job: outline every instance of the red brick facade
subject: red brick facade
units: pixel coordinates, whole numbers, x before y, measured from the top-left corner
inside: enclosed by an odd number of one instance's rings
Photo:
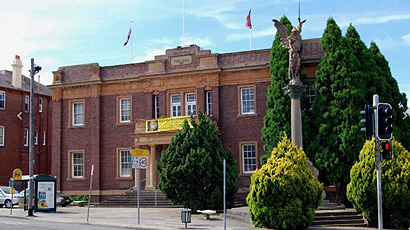
[[[25,98],[30,96],[29,87],[31,80],[23,76],[22,88],[12,86],[12,72],[8,71],[0,71],[0,91],[5,97],[5,108],[0,110],[0,124],[4,129],[4,145],[0,146],[0,185],[8,185],[14,169],[19,167],[25,176],[29,174],[29,147],[24,145],[25,139],[25,129],[29,130],[29,111],[25,111]],[[41,85],[40,92],[38,92],[37,82],[35,85],[35,99],[34,103],[35,107],[35,123],[34,128],[37,132],[37,144],[34,145],[34,174],[51,174],[51,156],[50,152],[51,142],[51,126],[49,125],[50,115],[49,116],[51,97],[51,92]],[[39,111],[39,97],[42,101],[42,112]],[[43,143],[43,132],[45,132],[45,142]]]
[[[160,158],[160,151],[166,148],[174,132],[145,133],[145,120],[154,119],[154,96],[159,95],[159,116],[171,117],[171,95],[177,94],[181,96],[181,105],[182,115],[186,115],[184,97],[188,93],[195,93],[197,110],[206,111],[206,92],[212,92],[212,116],[217,122],[223,145],[231,148],[237,161],[239,173],[237,183],[241,186],[249,186],[251,173],[244,173],[243,166],[242,144],[255,144],[256,167],[259,167],[259,156],[264,154],[261,131],[266,110],[266,99],[267,89],[270,84],[270,76],[269,65],[270,49],[224,54],[214,54],[207,50],[203,50],[195,46],[167,50],[165,55],[156,56],[155,60],[140,63],[116,66],[101,67],[97,64],[62,67],[54,72],[53,93],[52,112],[53,110],[52,129],[53,140],[52,147],[52,175],[57,176],[57,189],[69,194],[87,194],[89,186],[90,172],[92,165],[96,166],[93,181],[93,199],[98,201],[107,196],[118,194],[136,184],[134,170],[130,176],[120,177],[120,151],[132,148],[144,148],[149,150],[149,167],[145,170],[141,170],[141,176],[144,180],[142,184],[147,187],[155,187],[158,179],[154,165]],[[241,113],[241,88],[251,89],[253,93],[254,110],[245,115]],[[70,123],[73,115],[71,107],[76,100],[84,104],[84,124],[74,128]],[[130,98],[130,122],[120,123],[119,118],[119,98]],[[83,153],[83,174],[81,178],[74,178],[72,152]],[[305,56],[301,56],[309,61],[308,71],[315,69],[320,56]],[[318,43],[320,48],[320,40],[314,39],[306,43]]]

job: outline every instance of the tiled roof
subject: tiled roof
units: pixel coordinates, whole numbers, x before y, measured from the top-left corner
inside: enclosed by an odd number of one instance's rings
[[[10,71],[4,70],[0,70],[0,87],[4,87],[12,89],[21,90],[21,89],[18,88],[12,85],[12,72]],[[34,93],[38,93],[51,96],[52,95],[52,91],[45,86],[35,81],[34,84]],[[31,79],[23,75],[22,89],[23,90],[29,92],[30,90],[30,83]],[[40,92],[38,92],[38,91],[38,86],[40,90]]]

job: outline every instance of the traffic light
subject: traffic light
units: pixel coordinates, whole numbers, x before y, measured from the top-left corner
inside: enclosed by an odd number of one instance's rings
[[[382,149],[381,153],[384,160],[391,160],[392,158],[392,147],[391,142],[387,141],[383,142],[381,144]]]
[[[373,120],[374,114],[371,105],[367,104],[366,103],[364,110],[360,112],[360,114],[365,116],[365,119],[361,119],[361,122],[364,123],[365,127],[360,129],[363,132],[365,132],[366,138],[367,140],[371,140],[374,133],[374,118]]]
[[[381,140],[390,140],[392,137],[393,130],[392,123],[393,122],[392,115],[392,108],[390,104],[386,103],[379,103],[377,106],[377,137]]]

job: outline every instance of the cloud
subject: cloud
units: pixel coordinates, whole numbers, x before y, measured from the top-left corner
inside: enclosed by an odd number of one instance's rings
[[[167,49],[169,49],[172,47],[168,47],[168,46],[163,48],[157,49],[153,49],[147,50],[147,51],[146,55],[142,56],[138,56],[133,59],[133,62],[138,63],[139,63],[151,60],[155,60],[155,56],[162,55],[164,55]]]
[[[252,38],[258,38],[268,36],[272,36],[273,40],[277,29],[271,28],[267,29],[258,31],[252,31]],[[231,34],[227,36],[227,39],[233,41],[231,40],[236,40],[249,39],[250,34],[245,32],[243,33],[237,33]]]
[[[409,46],[410,46],[410,34],[406,34],[408,35],[405,35],[401,38],[403,39],[405,44]]]

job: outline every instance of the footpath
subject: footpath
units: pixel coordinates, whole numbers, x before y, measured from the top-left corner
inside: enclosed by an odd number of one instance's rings
[[[138,208],[106,207],[91,206],[87,223],[87,207],[71,206],[63,207],[57,206],[57,212],[38,212],[29,217],[27,212],[20,208],[14,208],[10,216],[10,209],[0,208],[0,216],[5,217],[22,218],[52,222],[74,223],[113,227],[113,229],[120,228],[146,229],[151,230],[185,229],[185,224],[181,222],[181,212],[182,208],[140,208],[140,224],[138,224]],[[239,207],[227,211],[226,225],[226,229],[234,230],[257,229],[262,229],[253,227],[250,223],[248,212],[248,207]],[[224,229],[224,218],[223,214],[217,214],[211,215],[208,221],[203,214],[193,214],[191,218],[191,223],[187,223],[187,229]],[[373,229],[376,228],[333,228],[316,226],[308,228],[313,230],[330,229],[341,229],[345,230],[352,229],[356,230]],[[235,216],[241,216],[241,218],[235,218]]]

